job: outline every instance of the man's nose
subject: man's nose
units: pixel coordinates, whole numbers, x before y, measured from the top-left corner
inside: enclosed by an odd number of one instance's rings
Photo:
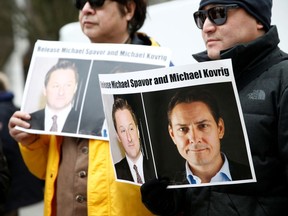
[[[130,143],[132,140],[132,138],[130,132],[127,130],[126,134],[127,138],[127,139]]]
[[[197,143],[197,142],[199,138],[199,132],[197,132],[197,130],[193,128],[191,128],[187,134],[188,135],[188,139],[189,143]]]
[[[82,12],[85,13],[90,13],[88,12],[93,11],[93,9],[88,1],[87,1],[82,9]]]
[[[59,95],[63,95],[65,91],[64,92],[64,87],[59,87],[58,92]]]
[[[214,31],[216,27],[216,25],[210,21],[208,17],[207,17],[204,22],[202,31],[205,33],[212,31]]]

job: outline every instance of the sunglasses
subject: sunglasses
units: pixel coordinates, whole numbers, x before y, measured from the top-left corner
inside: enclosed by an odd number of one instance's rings
[[[194,19],[196,24],[199,29],[203,29],[203,26],[206,19],[208,17],[209,20],[217,26],[225,24],[225,23],[227,20],[227,13],[228,9],[235,9],[240,7],[236,4],[231,4],[229,5],[220,5],[210,8],[207,10],[200,10],[195,12],[194,15]]]
[[[93,8],[102,7],[105,1],[106,0],[76,0],[75,5],[78,10],[82,10],[86,3],[89,2],[90,6]]]

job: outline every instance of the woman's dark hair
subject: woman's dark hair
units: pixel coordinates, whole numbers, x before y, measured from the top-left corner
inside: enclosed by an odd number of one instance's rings
[[[125,6],[119,8],[122,14],[124,15],[125,13],[125,7],[127,7],[129,3],[129,2],[134,1],[136,6],[135,9],[134,15],[130,22],[129,22],[128,26],[130,34],[133,34],[140,29],[143,25],[146,18],[147,6],[147,0],[114,0],[116,1],[123,6]]]

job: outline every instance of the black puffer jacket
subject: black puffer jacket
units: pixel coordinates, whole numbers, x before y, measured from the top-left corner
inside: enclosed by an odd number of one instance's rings
[[[239,185],[192,189],[187,189],[184,209],[187,215],[200,216],[206,215],[217,216],[240,216],[273,216],[288,216],[288,55],[280,50],[278,46],[279,41],[277,29],[274,25],[269,32],[262,37],[248,44],[240,45],[221,53],[221,59],[231,58],[233,63],[233,68],[245,121],[257,180],[257,183]],[[206,52],[194,55],[194,58],[199,61],[208,60]]]
[[[183,213],[178,215],[201,216],[288,216],[288,59],[288,55],[278,48],[279,39],[277,29],[274,25],[265,35],[250,43],[238,45],[228,50],[221,52],[221,59],[226,59],[231,58],[233,63],[233,68],[247,130],[257,182],[238,185],[231,185],[170,190],[162,190],[166,187],[162,180],[155,181],[149,184],[145,183],[141,188],[143,202],[149,209],[155,213],[163,215],[176,215],[180,212]],[[209,61],[206,51],[193,56],[198,61]]]

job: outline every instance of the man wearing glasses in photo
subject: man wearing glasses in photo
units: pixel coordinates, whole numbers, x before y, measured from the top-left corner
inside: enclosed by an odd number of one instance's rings
[[[202,35],[207,51],[193,55],[196,60],[200,62],[222,59],[232,59],[234,73],[248,135],[257,182],[244,184],[180,189],[166,189],[170,181],[164,178],[155,179],[142,185],[141,190],[143,203],[154,213],[167,216],[176,214],[199,216],[207,215],[212,216],[283,216],[288,215],[288,131],[287,123],[288,115],[288,55],[278,48],[279,39],[276,26],[271,26],[271,18],[272,0],[201,0],[199,10],[193,14],[197,27],[202,30]]]
[[[139,186],[122,183],[115,181],[114,170],[110,155],[110,151],[109,142],[100,140],[88,139],[83,139],[71,137],[54,136],[30,134],[17,130],[14,126],[20,126],[28,129],[31,125],[27,122],[31,117],[28,113],[20,112],[15,112],[10,119],[9,126],[10,133],[13,138],[20,143],[20,149],[26,164],[31,172],[38,177],[45,180],[45,189],[44,216],[69,216],[73,215],[78,216],[125,216],[129,215],[134,216],[149,216],[153,214],[142,204],[140,190]],[[75,0],[75,5],[79,12],[79,20],[82,30],[89,38],[92,43],[119,43],[138,44],[152,46],[159,46],[156,42],[145,34],[136,32],[142,27],[146,17],[147,0]]]

